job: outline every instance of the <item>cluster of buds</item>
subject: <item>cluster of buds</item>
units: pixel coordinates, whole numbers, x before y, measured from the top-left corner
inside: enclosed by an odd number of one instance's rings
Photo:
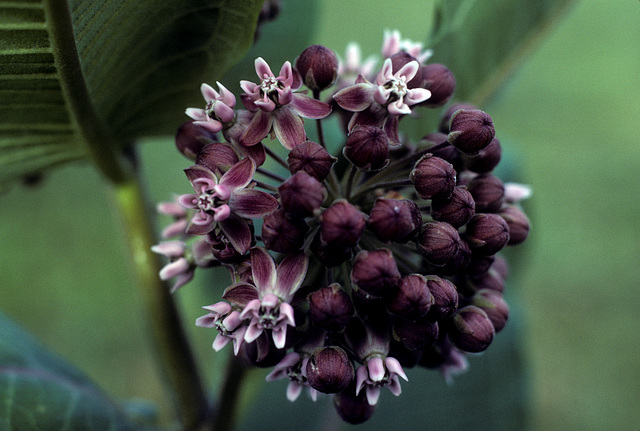
[[[277,76],[261,57],[254,62],[259,82],[241,81],[243,110],[236,107],[236,96],[218,82],[218,91],[205,83],[200,87],[207,106],[185,111],[194,121],[182,125],[176,137],[177,148],[194,163],[184,171],[195,192],[179,196],[161,208],[175,219],[163,234],[181,238],[155,248],[172,259],[160,276],[176,278],[175,290],[191,279],[195,268],[226,266],[232,282],[195,325],[216,330],[212,349],[219,351],[230,343],[237,358],[258,367],[273,367],[266,380],[290,379],[286,396],[293,402],[306,387],[313,400],[321,393],[333,394],[337,411],[346,422],[360,423],[372,416],[383,386],[396,396],[401,393],[400,380],[409,380],[404,370],[416,366],[438,369],[446,379],[467,368],[466,353],[484,352],[507,321],[509,309],[502,295],[508,267],[499,250],[525,241],[530,223],[518,203],[528,192],[525,186],[505,184],[492,174],[502,155],[490,115],[470,105],[453,104],[443,114],[438,130],[414,143],[399,130],[399,123],[419,109],[445,106],[452,97],[456,81],[445,65],[425,64],[431,53],[391,32],[386,35],[382,50],[383,62],[376,74],[371,61],[360,62],[359,49],[351,44],[344,63],[325,46],[309,46],[293,63],[285,62]],[[330,115],[339,115],[345,136],[343,144],[325,142],[322,121]],[[318,143],[307,138],[304,119],[315,119]]]

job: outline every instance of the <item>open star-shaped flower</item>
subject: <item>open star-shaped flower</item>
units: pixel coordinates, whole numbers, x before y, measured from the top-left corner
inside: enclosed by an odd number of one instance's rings
[[[215,133],[223,129],[223,123],[230,123],[234,117],[234,109],[236,102],[235,96],[221,84],[217,82],[220,92],[215,91],[212,87],[205,83],[201,85],[201,92],[206,102],[206,106],[204,109],[196,108],[188,108],[185,113],[190,117],[195,120],[194,124],[201,126]]]

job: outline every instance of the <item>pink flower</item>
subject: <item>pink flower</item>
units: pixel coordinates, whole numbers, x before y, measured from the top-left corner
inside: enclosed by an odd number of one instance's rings
[[[304,253],[288,254],[277,267],[271,255],[264,248],[252,248],[250,256],[253,284],[243,282],[234,284],[225,290],[223,298],[243,308],[239,318],[249,320],[248,328],[245,334],[244,341],[250,343],[254,341],[266,330],[270,330],[276,348],[281,349],[285,347],[287,326],[295,326],[294,311],[290,303],[293,295],[301,285],[306,275],[308,264],[308,258]]]
[[[272,131],[285,148],[290,150],[307,139],[302,118],[317,119],[323,118],[330,114],[331,110],[330,105],[300,93],[295,93],[302,85],[302,81],[298,73],[293,70],[289,61],[285,62],[280,71],[279,75],[275,76],[265,61],[260,57],[255,60],[256,73],[261,80],[259,84],[244,80],[240,82],[241,88],[246,92],[241,95],[242,102],[249,111],[254,112],[254,116],[239,140],[244,145],[251,146],[257,144]]]
[[[188,108],[185,112],[188,116],[195,120],[194,124],[201,126],[215,133],[223,129],[223,123],[230,123],[234,117],[234,109],[236,102],[236,97],[220,83],[216,82],[220,90],[219,94],[212,87],[205,83],[201,84],[201,92],[207,104],[205,109],[195,108]]]
[[[379,356],[373,356],[366,359],[363,365],[358,368],[356,372],[356,395],[358,395],[362,389],[365,389],[367,400],[370,405],[376,405],[379,398],[381,386],[385,386],[396,396],[400,395],[401,391],[399,377],[402,377],[406,382],[408,379],[397,359],[390,357],[383,358]]]
[[[244,338],[244,334],[247,327],[243,325],[244,321],[239,316],[240,312],[234,309],[229,303],[222,301],[211,305],[202,307],[206,310],[211,311],[207,314],[196,319],[196,326],[210,328],[215,328],[219,331],[213,343],[212,347],[215,351],[219,351],[230,342],[233,342],[234,350],[234,354],[237,355]]]
[[[298,352],[291,352],[286,355],[274,368],[266,377],[266,381],[270,382],[273,381],[288,378],[290,381],[287,387],[286,395],[288,400],[293,402],[297,399],[305,386],[309,390],[309,394],[313,401],[317,401],[318,392],[308,384],[306,370],[309,357],[302,357]]]
[[[194,242],[189,248],[185,242],[177,240],[173,241],[165,241],[151,247],[151,250],[156,253],[161,254],[169,258],[169,263],[160,270],[159,276],[161,280],[168,280],[175,277],[175,282],[171,289],[172,293],[192,280],[196,267],[210,267],[220,262],[213,256],[211,246],[203,239]]]

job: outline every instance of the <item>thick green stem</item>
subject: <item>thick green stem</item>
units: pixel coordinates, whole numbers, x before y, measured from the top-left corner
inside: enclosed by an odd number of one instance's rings
[[[241,394],[242,383],[247,374],[247,367],[237,358],[233,356],[228,359],[224,383],[219,395],[219,402],[216,407],[211,429],[213,431],[230,431],[234,429],[236,424],[238,405],[239,398]]]

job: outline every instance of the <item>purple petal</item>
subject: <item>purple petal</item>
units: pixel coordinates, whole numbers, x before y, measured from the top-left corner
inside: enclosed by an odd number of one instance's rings
[[[366,83],[360,83],[345,88],[336,93],[333,98],[338,104],[341,107],[346,110],[353,112],[358,112],[363,110],[370,106],[373,101],[374,94],[376,87]]]
[[[245,130],[238,140],[243,145],[250,146],[258,143],[268,135],[272,128],[273,124],[273,115],[260,110],[258,110],[253,117]]]
[[[275,294],[287,301],[300,286],[304,280],[307,271],[308,263],[308,257],[303,253],[299,253],[292,255],[287,255],[277,268],[277,277]]]
[[[245,306],[240,315],[240,319],[250,319],[254,324],[253,320],[257,315],[259,310],[262,305],[262,301],[259,299],[253,299]]]
[[[218,118],[225,122],[230,122],[234,119],[235,111],[230,107],[221,102],[216,102],[213,107],[215,113]]]
[[[405,373],[401,365],[398,360],[392,357],[388,357],[384,361],[388,371],[401,377],[406,381],[408,381],[408,378]]]
[[[384,130],[388,138],[391,143],[396,144],[400,143],[400,139],[398,134],[399,118],[398,116],[392,116],[387,117],[386,121],[384,125]]]
[[[206,121],[208,117],[208,116],[205,111],[205,110],[198,108],[187,108],[185,112],[185,114],[194,120],[199,121]]]
[[[229,242],[237,252],[243,255],[251,248],[252,235],[251,230],[246,221],[240,217],[232,213],[226,220],[219,222],[220,227],[223,233]]]
[[[263,165],[266,160],[266,154],[265,149],[263,144],[259,143],[251,146],[244,146],[243,144],[239,150],[247,156],[252,158],[255,162],[257,166]]]
[[[388,384],[386,386],[390,391],[393,395],[398,396],[401,394],[401,386],[397,375],[393,375],[390,380]]]
[[[245,332],[246,334],[247,327],[242,327],[236,331],[232,334],[234,355],[238,355],[240,347],[241,347],[244,340]]]
[[[380,394],[380,387],[368,386],[366,388],[366,397],[369,404],[369,405],[374,406],[377,404]]]
[[[258,300],[258,293],[257,289],[253,286],[247,283],[236,283],[226,288],[222,296],[222,298],[235,304],[241,307],[245,307],[253,300]]]
[[[268,293],[273,291],[276,283],[276,269],[274,261],[270,254],[264,249],[259,247],[251,249],[251,265],[254,282],[260,294]]]
[[[256,72],[258,77],[262,80],[269,77],[275,77],[270,68],[268,64],[263,58],[259,57],[254,61],[254,63]]]
[[[175,277],[188,271],[190,267],[188,262],[185,258],[181,258],[166,265],[160,270],[159,274],[160,280],[167,280],[171,278]]]
[[[286,342],[286,336],[287,326],[284,322],[278,325],[272,329],[272,338],[274,342],[274,346],[278,349],[284,349]]]
[[[282,106],[274,112],[273,129],[279,141],[286,149],[290,150],[307,139],[304,127],[304,122],[301,117],[296,114],[293,110],[286,106]]]
[[[254,219],[259,218],[277,209],[278,205],[278,201],[274,196],[262,191],[250,189],[242,189],[234,192],[229,201],[229,206],[234,213],[241,217]]]
[[[263,332],[263,329],[258,327],[253,320],[248,327],[244,335],[244,341],[248,343],[250,343],[258,339]]]
[[[218,334],[215,339],[212,345],[213,350],[217,352],[224,348],[228,343],[232,341],[232,338],[229,337],[222,334]]]
[[[383,380],[386,372],[382,358],[376,356],[372,358],[367,361],[367,367],[369,376],[371,380],[375,382],[379,382]]]
[[[198,165],[194,165],[184,170],[184,171],[188,179],[193,185],[194,189],[197,193],[201,193],[204,186],[205,190],[211,189],[218,184],[218,180],[216,176],[212,171],[207,168],[203,166]]]
[[[218,99],[220,95],[209,85],[205,83],[203,83],[200,88],[202,94],[204,98],[207,103],[211,101],[211,100]]]
[[[288,400],[292,402],[294,401],[298,398],[302,391],[303,387],[304,386],[299,383],[294,381],[290,381],[287,387],[286,396]]]
[[[262,111],[269,113],[275,110],[277,106],[275,102],[275,101],[270,98],[269,98],[267,94],[266,94],[261,98],[257,98],[253,100],[254,104]]]
[[[290,106],[299,116],[311,119],[319,119],[324,118],[330,114],[332,109],[330,105],[321,101],[302,94],[296,93],[293,96]]]
[[[189,271],[189,272],[181,274],[178,275],[173,285],[170,290],[170,293],[173,293],[193,279],[194,275],[194,271]]]
[[[212,215],[205,213],[201,211],[193,216],[188,225],[186,231],[187,234],[194,235],[204,235],[214,230],[217,223]]]
[[[357,369],[356,374],[356,395],[358,395],[364,386],[368,377],[368,373],[366,365],[362,365]]]
[[[178,197],[178,200],[179,204],[186,208],[192,209],[196,209],[197,208],[197,204],[198,196],[194,194],[183,194]]]
[[[246,187],[251,181],[256,169],[256,165],[252,158],[244,158],[244,159],[235,164],[226,172],[221,176],[219,183],[228,187],[232,191],[237,189]]]

